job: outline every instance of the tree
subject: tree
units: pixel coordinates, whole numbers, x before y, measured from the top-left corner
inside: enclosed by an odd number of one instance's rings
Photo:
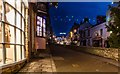
[[[111,34],[110,33],[110,37],[108,37],[108,41],[110,45],[110,47],[119,48],[120,48],[120,3],[119,1],[118,6],[114,7],[116,6],[109,6],[110,12],[110,16],[111,18],[109,22],[108,20],[109,24],[110,25],[107,25],[108,30]]]

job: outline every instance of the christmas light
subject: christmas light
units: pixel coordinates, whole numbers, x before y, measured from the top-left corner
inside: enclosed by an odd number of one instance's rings
[[[78,22],[78,19],[77,20]]]
[[[73,15],[72,18],[74,17]]]
[[[71,21],[71,19],[68,20]]]
[[[110,34],[114,32],[110,31]]]

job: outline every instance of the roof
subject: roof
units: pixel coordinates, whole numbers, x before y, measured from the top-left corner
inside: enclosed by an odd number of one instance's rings
[[[86,23],[82,23],[79,28],[79,30],[83,30],[92,26],[93,25],[88,22],[84,22]]]

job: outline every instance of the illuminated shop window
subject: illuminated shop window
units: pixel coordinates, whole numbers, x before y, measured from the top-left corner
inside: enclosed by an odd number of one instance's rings
[[[44,19],[41,17],[37,16],[37,36],[44,37],[46,36],[46,27],[45,24],[46,26],[45,21],[46,23],[45,19]]]
[[[25,10],[26,10],[24,2],[22,2],[18,0],[4,0],[7,2],[3,2],[0,0],[0,65],[12,63],[23,60],[24,58],[25,60],[25,42],[24,44],[25,40],[25,13],[26,15]],[[3,8],[6,11],[2,11]],[[6,5],[4,6],[2,8],[2,5]]]
[[[38,15],[37,20],[37,36],[42,36],[42,17],[39,17]]]
[[[45,23],[45,19],[43,19],[43,35],[45,38],[46,34],[46,30]]]

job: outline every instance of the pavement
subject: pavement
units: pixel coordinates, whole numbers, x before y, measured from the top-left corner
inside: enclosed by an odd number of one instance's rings
[[[56,68],[54,62],[50,53],[51,52],[46,51],[48,52],[43,52],[39,51],[41,52],[37,53],[37,55],[31,59],[31,61],[24,66],[18,73],[30,73],[35,72],[33,73],[37,72],[35,73],[42,73],[40,74],[45,73],[49,73],[56,72]]]

